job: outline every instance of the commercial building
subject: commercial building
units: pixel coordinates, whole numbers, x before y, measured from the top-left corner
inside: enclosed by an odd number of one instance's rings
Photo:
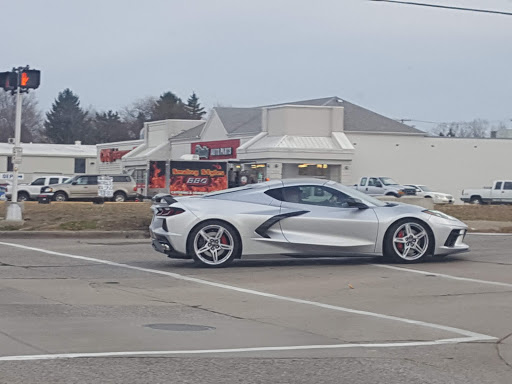
[[[29,182],[41,175],[71,175],[85,173],[93,173],[97,172],[97,153],[95,145],[82,145],[79,141],[74,144],[62,144],[22,143],[22,162],[18,168],[24,182]],[[13,149],[13,144],[5,143],[0,143],[0,179],[7,179],[12,178],[13,165],[12,161]]]

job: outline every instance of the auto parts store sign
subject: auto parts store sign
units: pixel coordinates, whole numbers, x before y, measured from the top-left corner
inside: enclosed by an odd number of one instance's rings
[[[232,140],[223,140],[207,142],[197,142],[191,144],[191,154],[195,154],[198,155],[200,160],[212,160],[229,159],[233,159],[237,157],[236,150],[240,145],[240,139],[234,139]]]

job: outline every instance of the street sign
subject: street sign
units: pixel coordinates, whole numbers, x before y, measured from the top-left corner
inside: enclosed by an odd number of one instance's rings
[[[14,176],[13,173],[9,172],[7,173],[0,173],[0,180],[13,180]],[[24,178],[24,174],[18,174],[18,180],[23,180]]]
[[[98,196],[103,197],[113,197],[113,178],[110,176],[98,176]]]

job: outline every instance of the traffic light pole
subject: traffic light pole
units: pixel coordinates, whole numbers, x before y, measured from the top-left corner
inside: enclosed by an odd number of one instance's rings
[[[21,162],[21,152],[20,148],[21,136],[21,126],[22,104],[22,94],[20,84],[20,80],[18,79],[17,89],[16,104],[15,127],[15,141],[13,151],[13,185],[11,197],[11,204],[8,205],[6,215],[6,220],[17,222],[22,222],[22,212],[21,207],[18,203],[18,177],[19,171],[18,167]]]

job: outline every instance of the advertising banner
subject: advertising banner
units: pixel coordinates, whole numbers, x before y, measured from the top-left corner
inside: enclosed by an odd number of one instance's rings
[[[165,188],[166,184],[166,180],[165,171],[166,161],[150,161],[149,178],[149,189]]]
[[[227,167],[227,162],[195,161],[171,161],[171,170],[170,191],[171,195],[199,195],[228,188]]]

